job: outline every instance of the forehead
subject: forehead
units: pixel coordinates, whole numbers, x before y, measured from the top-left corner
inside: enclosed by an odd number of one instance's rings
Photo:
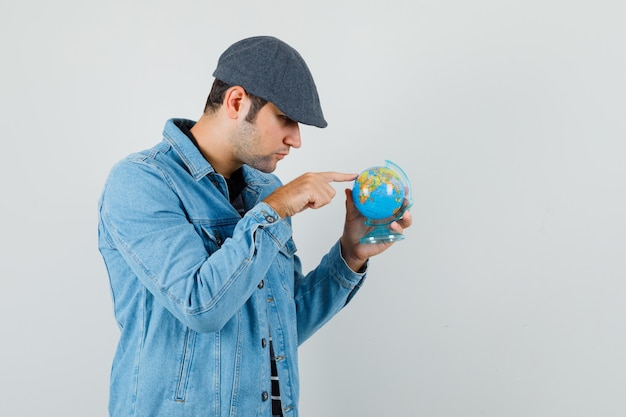
[[[276,106],[271,102],[268,101],[265,105],[260,111],[265,110],[267,115],[277,115],[286,118],[288,122],[293,123],[299,123],[287,116],[285,112],[282,111]]]
[[[284,112],[283,112],[271,102],[266,102],[259,110],[256,118],[258,119],[259,117],[264,118],[275,118],[276,116],[280,116],[284,115]]]

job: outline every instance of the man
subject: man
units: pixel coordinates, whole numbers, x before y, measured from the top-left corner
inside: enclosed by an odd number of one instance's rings
[[[367,230],[346,189],[346,216],[343,234],[315,269],[304,276],[292,237],[291,217],[308,208],[319,208],[329,203],[336,193],[330,183],[352,181],[357,175],[337,172],[307,173],[283,186],[271,172],[290,151],[301,146],[299,123],[326,127],[314,81],[302,57],[292,47],[273,37],[251,37],[233,44],[220,56],[205,111],[197,122],[180,119],[168,120],[164,128],[164,140],[153,148],[125,158],[111,169],[99,205],[99,248],[108,270],[115,313],[121,334],[112,369],[109,411],[111,416],[156,417],[296,416],[299,393],[297,347],[347,304],[363,283],[368,259],[386,249],[389,245],[358,244]],[[398,232],[411,225],[409,212],[393,226]]]

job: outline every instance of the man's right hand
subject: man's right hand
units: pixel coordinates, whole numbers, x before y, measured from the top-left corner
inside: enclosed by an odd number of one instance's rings
[[[343,182],[352,181],[356,178],[358,174],[353,174],[334,172],[320,172],[316,173],[308,173],[304,174],[283,186],[278,188],[263,201],[268,204],[283,218],[292,216],[308,208],[316,209],[324,206],[331,202],[336,194],[336,190],[329,184],[332,182]]]

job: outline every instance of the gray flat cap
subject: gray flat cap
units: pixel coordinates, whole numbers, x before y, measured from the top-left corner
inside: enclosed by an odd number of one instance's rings
[[[239,41],[230,46],[220,57],[213,76],[218,79],[232,86],[237,85],[242,87],[249,93],[262,98],[272,103],[289,117],[297,122],[322,128],[327,126],[321,107],[316,87],[311,73],[303,58],[296,50],[284,42],[274,37],[268,36],[256,36]]]

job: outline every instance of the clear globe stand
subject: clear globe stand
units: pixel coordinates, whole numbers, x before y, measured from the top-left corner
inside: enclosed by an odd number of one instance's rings
[[[413,204],[411,186],[408,177],[400,167],[387,159],[385,167],[395,172],[401,180],[404,190],[404,200],[402,206],[395,211],[393,215],[384,219],[378,219],[366,218],[365,225],[373,227],[373,229],[360,239],[360,243],[365,244],[373,244],[393,242],[402,240],[405,238],[403,234],[395,231],[390,228],[390,224],[401,219],[403,215]]]

